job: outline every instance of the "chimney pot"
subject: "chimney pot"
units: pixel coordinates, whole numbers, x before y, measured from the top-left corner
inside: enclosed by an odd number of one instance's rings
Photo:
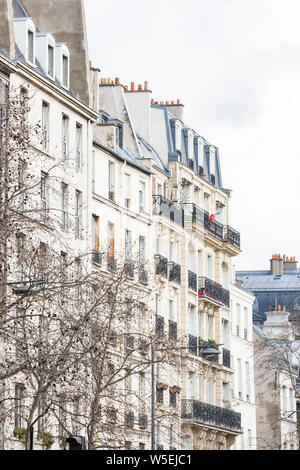
[[[181,104],[181,100],[179,99],[177,99],[177,104]]]
[[[138,86],[138,90],[141,91],[143,90],[142,84],[139,84]]]
[[[173,99],[171,102],[171,105],[174,105],[175,103],[175,101]]]
[[[273,307],[272,309],[272,306],[269,306],[269,311],[272,311]]]
[[[92,62],[93,61],[89,60],[89,67],[92,68]]]
[[[115,83],[116,85],[120,85],[120,78],[118,77],[115,78]]]
[[[155,101],[152,97],[151,102],[151,104],[154,104]]]
[[[162,105],[164,105],[164,101],[160,101],[160,105],[164,106]]]
[[[282,310],[285,312],[286,310],[286,306],[283,306]]]
[[[170,104],[169,101],[166,101],[166,105],[169,105]]]
[[[144,84],[144,90],[148,90],[148,81],[145,81]]]
[[[278,305],[277,310],[280,311],[281,311],[281,305]]]
[[[131,91],[135,91],[135,83],[133,82],[131,82]]]

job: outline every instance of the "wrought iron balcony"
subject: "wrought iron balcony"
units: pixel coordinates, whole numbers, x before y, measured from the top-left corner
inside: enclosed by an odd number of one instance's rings
[[[240,249],[240,233],[233,229],[229,226],[224,226],[224,228],[223,241],[230,244],[239,249]]]
[[[228,290],[223,288],[221,285],[205,277],[199,277],[198,284],[198,294],[199,298],[203,297],[211,299],[229,308],[230,304],[230,294]]]
[[[162,337],[164,334],[164,318],[159,315],[156,315],[156,332],[157,336]]]
[[[166,278],[168,278],[168,259],[158,254],[159,255],[155,255],[156,270],[156,274],[159,274]]]
[[[189,270],[188,273],[188,288],[196,292],[197,292],[197,277],[196,273],[193,272]]]
[[[175,322],[171,320],[169,320],[169,339],[175,341],[177,340],[177,322]]]
[[[143,265],[140,265],[139,270],[139,281],[144,284],[148,284],[148,273],[145,269]]]
[[[107,259],[107,266],[110,271],[115,272],[116,272],[117,268],[117,260],[112,257],[108,256]]]
[[[132,263],[133,262],[127,261],[124,266],[124,272],[127,277],[131,279],[134,279],[134,264]]]
[[[102,257],[100,252],[95,250],[93,250],[92,257],[92,261],[93,263],[98,265],[100,266],[102,261]]]
[[[222,429],[239,433],[241,432],[241,414],[226,408],[223,408],[201,402],[196,400],[190,399],[181,399],[182,409],[182,419],[186,419],[195,421],[198,423],[215,427]]]
[[[169,280],[172,281],[173,281],[179,284],[181,283],[181,266],[173,262],[170,262],[169,265]]]
[[[230,351],[228,349],[224,348],[223,349],[222,357],[223,363],[223,365],[226,367],[230,368],[231,364]]]
[[[210,216],[208,212],[206,211],[204,211],[204,228],[206,229],[218,239],[221,241],[223,241],[223,225],[220,223],[216,221],[212,222],[211,220],[210,222]]]
[[[134,412],[127,412],[125,415],[125,426],[129,428],[133,428],[134,426]]]
[[[146,429],[148,424],[148,417],[147,415],[143,413],[139,413],[139,425],[141,429]]]
[[[189,352],[192,354],[197,355],[198,346],[197,337],[189,334],[188,337],[188,344]]]
[[[134,336],[128,335],[126,335],[125,338],[125,346],[128,350],[129,349],[133,350],[135,345],[135,340]]]
[[[172,407],[176,407],[177,399],[176,395],[178,395],[174,392],[170,392],[169,395],[169,405]]]
[[[160,195],[153,195],[153,215],[160,215],[165,217],[169,219],[179,225],[184,227],[184,212],[182,207],[178,204],[171,201]]]

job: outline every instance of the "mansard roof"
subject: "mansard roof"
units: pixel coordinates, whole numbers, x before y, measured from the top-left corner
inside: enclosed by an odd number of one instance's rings
[[[281,276],[274,275],[269,271],[264,270],[260,271],[237,271],[236,274],[237,279],[243,280],[243,287],[252,291],[258,292],[261,291],[300,291],[300,269],[296,269],[294,270],[285,270]]]

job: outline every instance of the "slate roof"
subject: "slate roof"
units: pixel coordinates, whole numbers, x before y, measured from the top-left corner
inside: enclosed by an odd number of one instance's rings
[[[153,159],[155,167],[162,171],[168,175],[169,173],[168,169],[166,169],[162,161],[157,153],[141,136],[137,135],[138,143],[139,144],[141,153],[143,158],[149,158]]]
[[[249,290],[257,292],[270,291],[288,291],[295,292],[300,291],[300,268],[295,270],[285,270],[281,276],[276,276],[271,274],[270,271],[237,271],[236,274],[237,279],[243,280],[243,287]]]
[[[105,143],[98,138],[94,136],[93,138],[93,142],[109,152],[114,154],[122,160],[149,174],[152,174],[151,170],[144,165],[139,157],[135,156],[129,149],[125,148],[120,148],[112,149],[108,147]]]
[[[13,0],[12,4],[13,8],[13,14],[14,18],[20,18],[29,17],[29,16],[23,6],[19,0]]]

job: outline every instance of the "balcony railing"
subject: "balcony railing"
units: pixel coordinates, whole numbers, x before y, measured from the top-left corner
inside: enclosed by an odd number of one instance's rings
[[[164,318],[159,315],[156,315],[156,332],[157,336],[162,337],[164,334]]]
[[[175,282],[179,284],[181,283],[181,266],[173,262],[170,262],[169,265],[169,280]]]
[[[100,267],[102,259],[101,254],[99,251],[95,251],[95,249],[92,254],[92,261],[93,263],[99,265]]]
[[[110,271],[115,272],[116,272],[117,268],[117,260],[112,257],[108,256],[107,259],[107,266]]]
[[[184,218],[185,222],[193,222],[209,231],[212,235],[220,241],[225,243],[229,243],[239,249],[240,249],[240,233],[228,226],[226,226],[221,223],[217,221],[211,221],[209,213],[201,208],[195,204],[191,203],[184,203]]]
[[[222,357],[222,361],[224,366],[230,368],[231,364],[230,351],[228,349],[224,348],[223,347]]]
[[[160,215],[165,217],[169,219],[179,225],[184,227],[184,212],[182,207],[178,204],[171,201],[160,195],[153,195],[153,215]]]
[[[221,285],[205,277],[199,277],[198,284],[198,294],[199,298],[203,297],[211,299],[229,308],[230,304],[230,294],[228,290],[223,288]]]
[[[188,273],[188,288],[194,291],[195,292],[197,292],[197,277],[196,273],[193,272],[189,270]]]
[[[177,323],[171,320],[169,320],[169,339],[175,341],[177,340]]]
[[[128,260],[124,266],[124,272],[127,277],[131,279],[134,279],[134,265],[131,261],[130,263]]]
[[[232,245],[239,249],[240,249],[240,233],[228,226],[224,226],[224,228],[223,241]]]
[[[189,352],[192,354],[197,355],[198,349],[198,344],[197,337],[190,334],[188,336],[188,344]]]
[[[139,268],[139,281],[144,284],[148,284],[148,273],[145,269],[144,266],[141,265]]]
[[[168,259],[158,254],[159,255],[155,255],[156,270],[156,274],[159,274],[166,278],[168,278]]]
[[[241,432],[241,414],[226,408],[223,408],[201,402],[196,400],[188,399],[184,399],[181,401],[182,405],[182,419],[187,419],[195,421],[201,424],[207,425],[235,432]]]

